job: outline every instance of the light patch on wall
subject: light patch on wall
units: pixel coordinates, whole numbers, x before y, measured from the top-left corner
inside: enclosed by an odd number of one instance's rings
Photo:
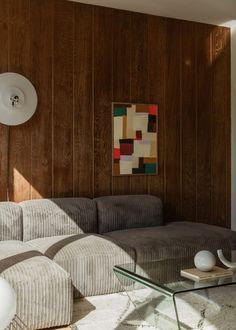
[[[31,199],[32,192],[34,192],[34,198],[41,198],[43,197],[31,184],[15,167],[13,170],[13,180],[12,185],[11,200],[15,201],[16,202],[20,202],[23,200],[19,199],[19,187],[21,187],[21,194],[24,196],[30,195],[28,197],[28,199]],[[16,192],[15,190],[15,186],[17,186],[17,190]],[[30,190],[29,188],[30,186]]]
[[[189,59],[185,59],[185,65],[189,67],[190,67],[192,63],[191,59],[187,58]]]
[[[209,46],[210,45],[214,47],[214,49],[211,56],[207,56],[209,55],[206,53],[208,65],[209,67],[213,65],[221,55],[224,51],[228,45],[230,41],[230,38],[227,34],[227,38],[226,40],[225,35],[221,35],[221,34],[219,31],[219,26],[216,26],[211,32],[209,36],[207,37],[206,42],[206,50],[208,50]],[[224,23],[220,25],[223,28],[227,27],[227,23]],[[222,29],[223,34],[225,30]],[[214,43],[213,40],[213,36],[214,38]],[[232,22],[234,21],[229,21]]]
[[[236,26],[236,20],[232,20],[225,22],[220,25],[221,26],[225,27],[232,28]]]

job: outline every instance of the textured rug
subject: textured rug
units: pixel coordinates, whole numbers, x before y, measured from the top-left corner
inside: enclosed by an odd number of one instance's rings
[[[99,296],[82,299],[76,301],[74,307],[74,323],[71,329],[82,330],[93,330],[97,329],[102,330],[167,330],[177,329],[174,310],[170,307],[171,305],[160,300],[157,296],[153,296],[153,290],[144,293],[140,290],[140,295],[135,299],[140,300],[139,313],[134,308],[126,293],[122,293]],[[228,287],[212,289],[207,292],[200,291],[193,293],[183,294],[177,298],[177,306],[182,329],[211,330],[236,330],[236,286],[228,286]],[[162,316],[158,311],[152,312],[156,306],[161,306],[162,310]],[[153,325],[146,321],[141,320],[139,314],[150,320]]]

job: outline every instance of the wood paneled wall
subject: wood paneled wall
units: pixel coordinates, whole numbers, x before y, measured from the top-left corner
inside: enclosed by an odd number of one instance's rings
[[[226,28],[111,9],[58,0],[0,0],[0,72],[13,71],[27,76],[36,87],[40,102],[35,116],[27,123],[21,126],[8,128],[0,125],[0,200],[7,200],[7,187],[9,187],[9,200],[18,201],[34,198],[68,196],[96,196],[101,195],[150,193],[161,197],[165,205],[165,219],[170,220],[184,220],[199,221],[230,227],[230,30]],[[159,174],[155,176],[111,177],[111,101],[159,103]]]

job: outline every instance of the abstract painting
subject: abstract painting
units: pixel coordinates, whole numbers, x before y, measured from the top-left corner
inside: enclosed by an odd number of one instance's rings
[[[157,173],[157,128],[158,108],[158,104],[139,104],[117,103],[112,103],[112,116],[113,138],[113,176],[128,175],[152,175]]]

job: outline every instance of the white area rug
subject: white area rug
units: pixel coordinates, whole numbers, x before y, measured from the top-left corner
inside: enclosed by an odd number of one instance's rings
[[[75,304],[75,309],[74,316],[75,326],[71,329],[84,330],[160,330],[168,330],[177,329],[174,316],[176,316],[169,303],[165,304],[159,300],[157,303],[157,297],[151,297],[154,291],[150,291],[151,295],[144,294],[148,297],[141,307],[147,311],[147,300],[156,306],[162,304],[162,309],[165,313],[160,326],[159,313],[153,314],[153,311],[151,316],[155,315],[156,321],[155,326],[151,326],[148,322],[141,321],[138,314],[126,294],[122,293],[93,297],[77,300]],[[206,294],[202,292],[184,294],[177,299],[177,304],[181,322],[181,329],[214,330],[236,330],[236,286],[228,286],[228,287],[212,289]],[[144,295],[140,293],[140,298]]]

